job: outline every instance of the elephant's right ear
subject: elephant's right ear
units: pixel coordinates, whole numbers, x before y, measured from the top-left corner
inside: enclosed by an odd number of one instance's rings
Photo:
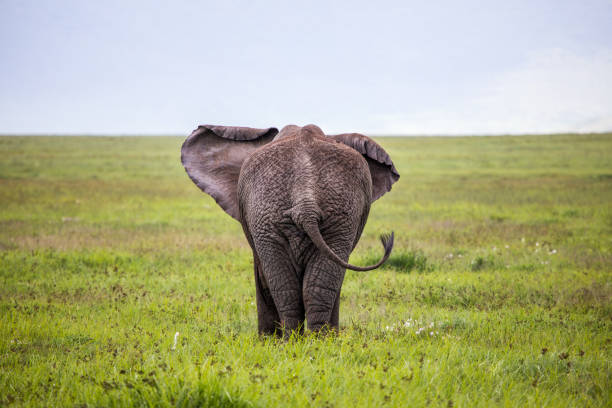
[[[258,129],[243,127],[232,127],[205,125],[201,125],[191,133],[182,145],[181,154],[181,161],[192,181],[202,190],[214,198],[224,211],[237,220],[239,220],[239,215],[237,195],[237,187],[241,166],[244,161],[253,151],[272,140],[278,132],[277,128]]]
[[[354,149],[363,155],[369,167],[372,183],[372,201],[375,201],[387,192],[391,190],[392,185],[398,180],[400,176],[387,152],[377,143],[367,136],[357,133],[349,133],[347,134],[329,135],[328,137],[332,138]]]

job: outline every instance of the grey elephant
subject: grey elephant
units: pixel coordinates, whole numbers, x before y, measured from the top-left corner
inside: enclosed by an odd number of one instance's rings
[[[366,136],[354,133],[327,136],[315,125],[300,127],[293,125],[285,126],[280,132],[275,128],[264,129],[203,125],[194,130],[184,143],[181,152],[182,163],[193,182],[206,193],[212,196],[225,212],[240,222],[253,253],[259,330],[260,334],[289,333],[295,330],[303,331],[305,319],[309,330],[317,331],[325,327],[338,330],[340,292],[346,268],[361,271],[377,268],[387,260],[393,247],[393,234],[380,236],[385,252],[379,263],[365,267],[353,266],[347,262],[363,231],[372,202],[384,195],[400,177],[389,156],[381,146]]]

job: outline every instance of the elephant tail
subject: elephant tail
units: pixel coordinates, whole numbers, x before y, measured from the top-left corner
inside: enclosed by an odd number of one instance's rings
[[[332,260],[345,268],[357,271],[367,271],[375,269],[381,266],[390,256],[394,242],[394,233],[381,235],[380,238],[382,244],[384,248],[384,255],[380,261],[373,265],[363,267],[352,265],[344,261],[336,254],[328,246],[321,234],[317,223],[309,222],[302,225],[304,230],[318,249]]]

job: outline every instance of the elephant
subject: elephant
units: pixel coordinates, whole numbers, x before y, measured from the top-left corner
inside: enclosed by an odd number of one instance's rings
[[[372,202],[384,195],[399,178],[399,174],[389,156],[381,146],[365,135],[354,133],[327,135],[316,125],[299,126],[289,125],[279,130],[273,127],[264,129],[233,126],[201,125],[188,136],[181,148],[182,163],[191,180],[203,191],[213,197],[220,207],[233,218],[240,222],[253,254],[259,333],[283,336],[293,332],[304,333],[305,322],[309,331],[338,330],[340,293],[346,269],[365,271],[377,268],[389,258],[393,247],[394,233],[381,235],[384,254],[377,264],[363,267],[348,264],[348,258],[360,239]]]

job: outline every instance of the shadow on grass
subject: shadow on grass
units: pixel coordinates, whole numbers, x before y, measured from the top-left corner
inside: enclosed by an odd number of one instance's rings
[[[403,273],[407,273],[415,270],[419,272],[427,272],[433,270],[433,266],[429,261],[426,255],[420,250],[409,251],[400,251],[392,253],[390,257],[381,267],[381,269],[391,269]],[[380,258],[373,254],[369,254],[368,256],[363,258],[359,264],[362,265],[368,265],[376,263]]]

